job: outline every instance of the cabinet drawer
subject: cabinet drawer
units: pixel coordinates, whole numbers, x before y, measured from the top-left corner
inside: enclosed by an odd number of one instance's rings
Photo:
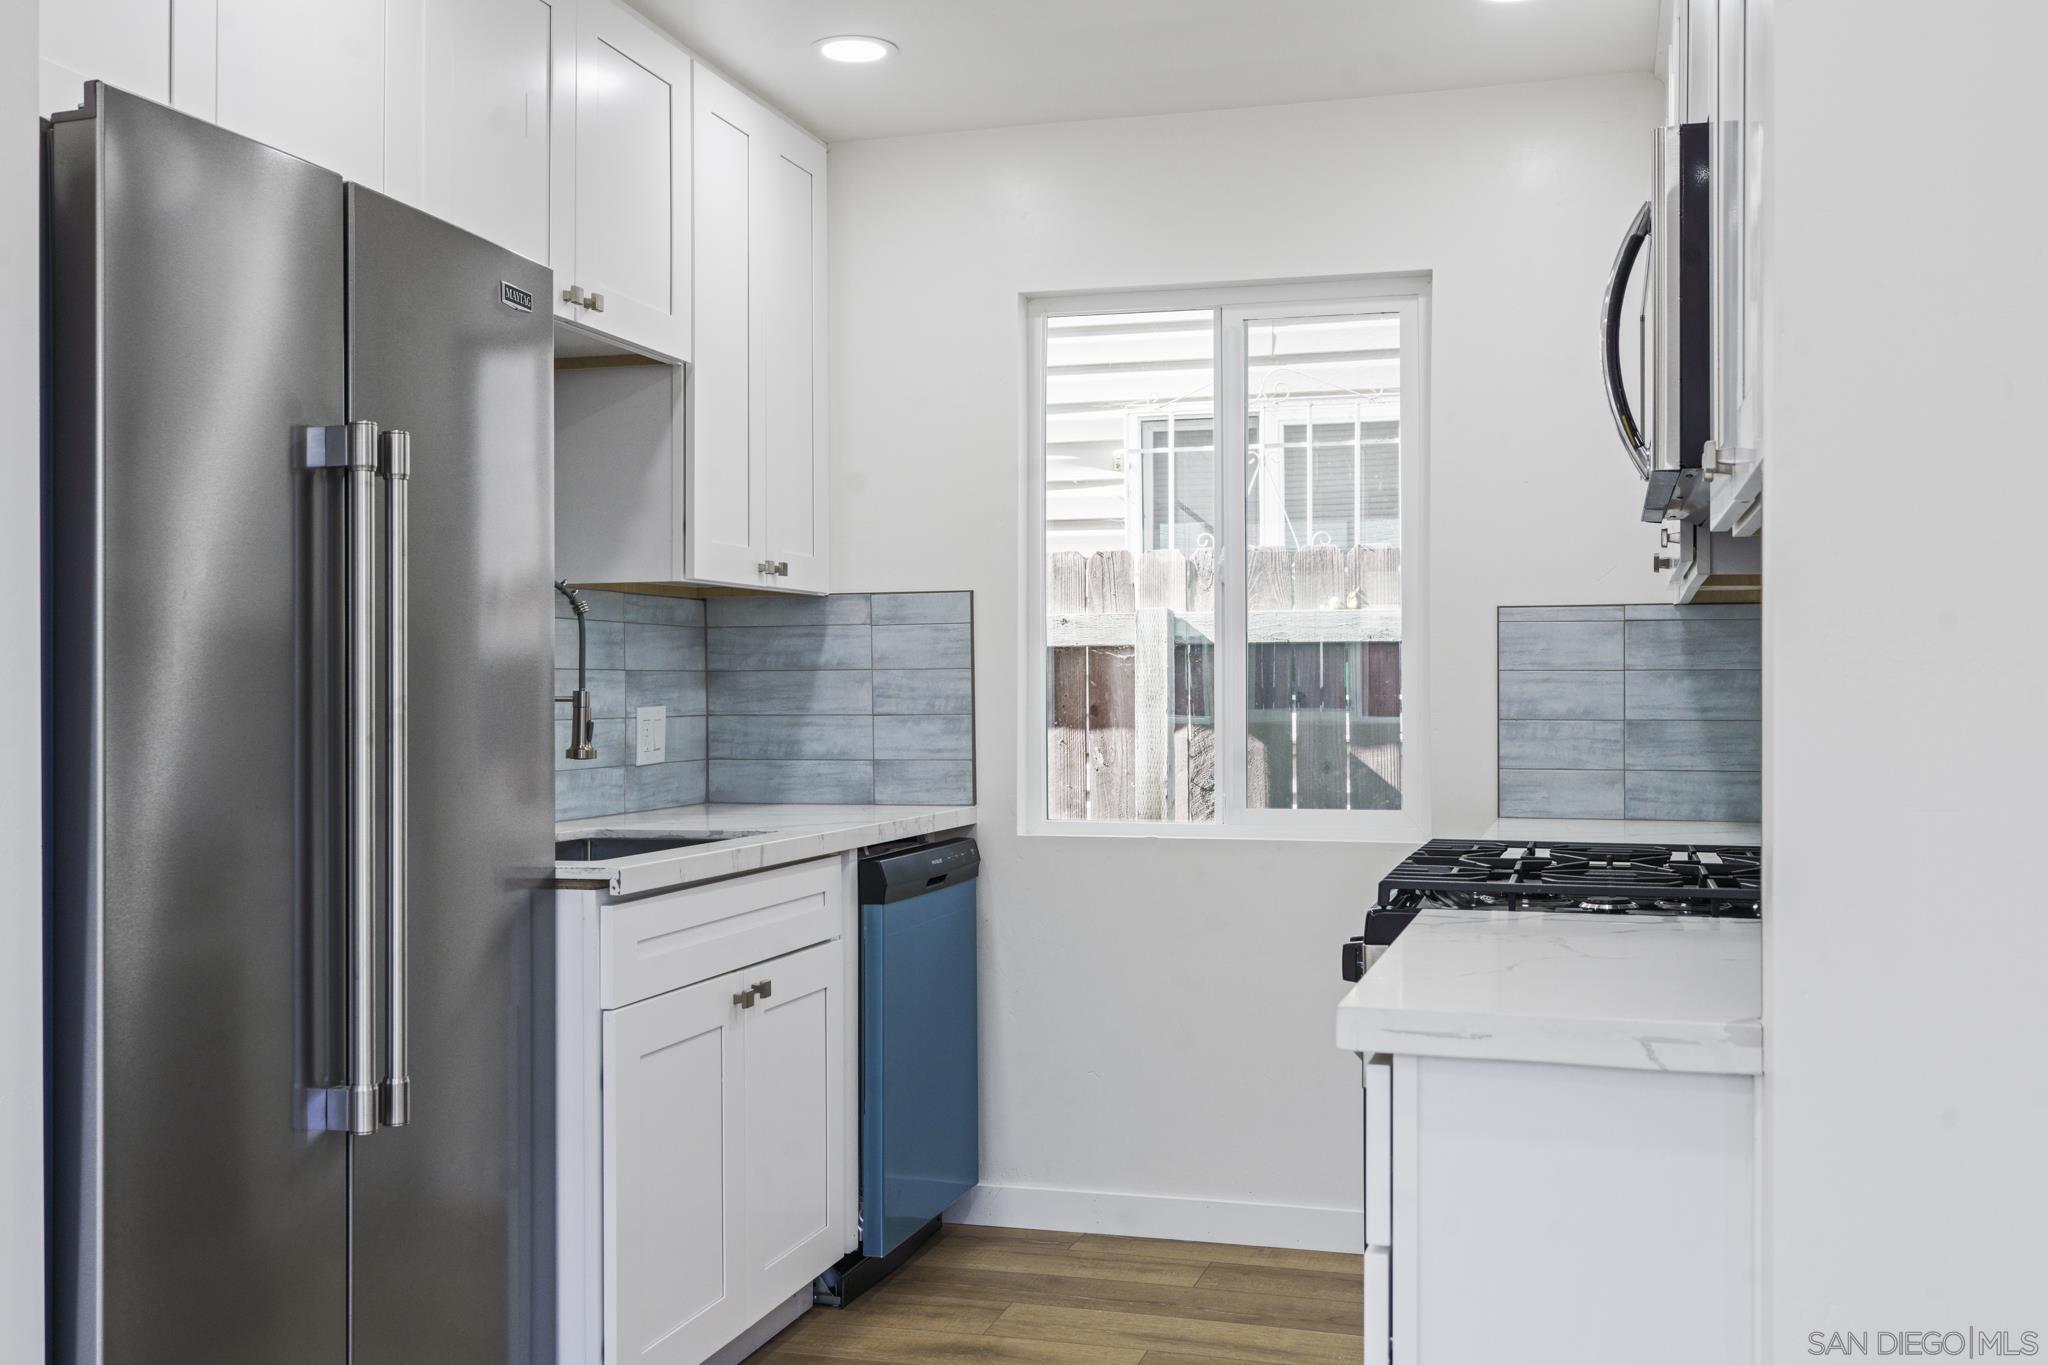
[[[1364,1064],[1365,1152],[1365,1243],[1370,1247],[1386,1247],[1392,1244],[1392,1145],[1392,1062],[1387,1054],[1374,1054]]]
[[[833,857],[609,906],[602,913],[602,1007],[609,1010],[842,935],[842,861]]]

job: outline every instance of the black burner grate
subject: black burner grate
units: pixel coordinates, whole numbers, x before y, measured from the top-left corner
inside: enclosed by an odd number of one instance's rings
[[[1490,841],[1434,840],[1417,850],[1380,883],[1381,905],[1392,905],[1403,895],[1446,893],[1498,899],[1499,904],[1561,907],[1582,900],[1605,901],[1628,898],[1709,913],[1755,916],[1759,911],[1761,854],[1754,846],[1601,844],[1577,842],[1549,844]]]

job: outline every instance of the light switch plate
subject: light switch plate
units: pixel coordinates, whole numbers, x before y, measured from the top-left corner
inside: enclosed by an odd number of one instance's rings
[[[636,766],[664,762],[665,755],[666,707],[663,705],[636,707]]]

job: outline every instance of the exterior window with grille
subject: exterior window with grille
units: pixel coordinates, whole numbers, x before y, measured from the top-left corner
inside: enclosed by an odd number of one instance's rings
[[[1420,558],[1427,282],[1413,279],[1033,300],[1029,307],[1028,487],[1031,491],[1027,619],[1033,656],[1027,742],[1025,822],[1029,830],[1076,833],[1244,833],[1271,836],[1413,837],[1425,829]]]

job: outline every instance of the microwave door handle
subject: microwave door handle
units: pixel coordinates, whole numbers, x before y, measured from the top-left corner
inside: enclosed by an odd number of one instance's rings
[[[1615,258],[1604,294],[1602,312],[1603,375],[1609,410],[1622,443],[1639,476],[1648,479],[1652,457],[1639,420],[1628,400],[1621,357],[1621,333],[1623,306],[1630,276],[1651,233],[1652,209],[1648,201],[1636,212]]]

